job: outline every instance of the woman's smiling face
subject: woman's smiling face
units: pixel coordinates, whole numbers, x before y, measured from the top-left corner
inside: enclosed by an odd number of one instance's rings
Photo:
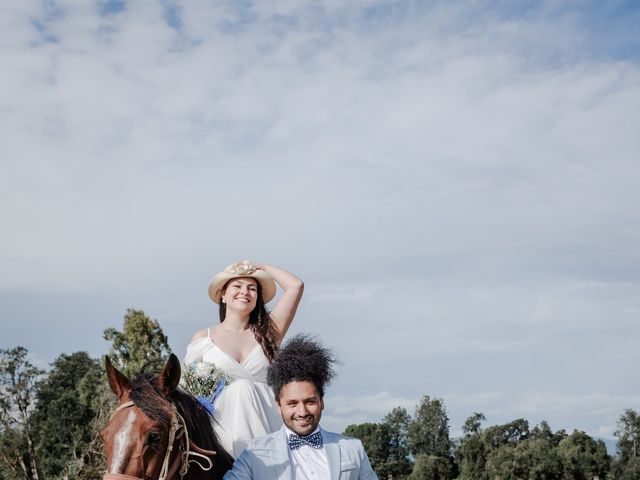
[[[226,285],[222,294],[222,301],[226,304],[227,308],[243,312],[250,313],[256,306],[258,292],[257,281],[250,277],[241,277],[230,280]]]

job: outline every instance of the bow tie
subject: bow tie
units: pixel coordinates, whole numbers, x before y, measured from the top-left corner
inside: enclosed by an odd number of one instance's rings
[[[316,431],[318,432],[312,434],[305,437],[302,437],[295,434],[290,434],[288,438],[288,444],[290,449],[294,450],[300,447],[304,444],[306,444],[314,448],[318,449],[322,448],[323,444],[322,436],[320,431]]]

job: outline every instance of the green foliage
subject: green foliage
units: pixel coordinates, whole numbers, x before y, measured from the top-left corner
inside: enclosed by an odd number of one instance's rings
[[[468,436],[481,432],[481,426],[484,421],[486,421],[486,416],[482,413],[474,412],[473,416],[469,416],[462,427],[463,432]]]
[[[19,430],[14,428],[4,429],[0,430],[0,479],[27,479],[31,478],[29,471],[29,457],[25,435]]]
[[[529,435],[529,431],[528,422],[524,419],[518,419],[503,425],[492,426],[486,429],[483,436],[488,447],[495,448],[502,446],[515,446],[520,442],[526,439]]]
[[[108,385],[102,366],[84,352],[60,355],[53,363],[49,374],[31,364],[27,359],[28,353],[22,346],[0,351],[0,480],[32,480],[62,478],[68,480],[91,480],[102,477],[105,468],[102,442],[99,434],[116,405],[116,401]],[[141,311],[127,309],[122,333],[114,328],[105,329],[104,338],[112,342],[111,356],[122,371],[129,375],[136,373],[148,362],[161,359],[170,353],[166,338],[157,321],[150,319]]]
[[[412,480],[447,480],[451,477],[452,471],[451,464],[448,458],[422,453],[418,455],[417,454],[411,475],[408,478]]]
[[[584,432],[575,430],[572,434],[561,441],[558,446],[557,451],[562,461],[564,472],[564,479],[571,480],[590,480],[596,477],[604,479],[610,468],[610,459],[607,453],[605,443],[600,440],[597,441],[593,439]]]
[[[614,434],[618,438],[617,449],[617,456],[615,460],[612,464],[612,478],[619,480],[636,480],[640,478],[640,415],[635,410],[627,409],[620,417],[617,423],[617,429]]]
[[[166,358],[171,352],[167,339],[157,321],[150,318],[141,310],[127,309],[124,320],[122,333],[114,328],[106,328],[103,335],[105,339],[112,342],[112,347],[109,355],[115,366],[128,376],[132,376],[148,363]]]
[[[567,437],[565,430],[560,430],[554,433],[551,429],[549,425],[546,421],[542,421],[541,423],[533,428],[530,433],[530,438],[533,440],[544,440],[548,442],[548,444],[554,448],[557,447],[562,440]]]
[[[612,467],[613,476],[612,478],[616,480],[636,480],[640,479],[640,457],[633,457],[624,462],[617,458]]]
[[[625,463],[632,459],[640,456],[640,415],[635,411],[631,409],[626,409],[617,422],[617,429],[614,434],[618,439],[618,443],[617,447],[618,453],[618,457]]]
[[[37,407],[32,417],[33,421],[38,455],[41,460],[40,466],[46,478],[66,477],[71,479],[94,478],[98,475],[102,460],[100,452],[96,451],[97,433],[94,421],[99,412],[100,406],[97,402],[101,388],[106,387],[102,368],[98,361],[89,357],[86,352],[77,352],[70,355],[63,354],[54,361],[48,377],[39,390]]]
[[[456,459],[460,472],[460,480],[487,480],[485,469],[486,460],[489,450],[485,447],[485,443],[482,435],[481,422],[486,417],[481,413],[475,413],[466,420],[463,429],[465,436],[460,442],[456,451]]]
[[[448,479],[456,472],[451,458],[448,419],[442,400],[424,396],[416,408],[416,416],[412,419],[404,408],[398,407],[385,416],[381,424],[369,423],[349,426],[344,433],[361,439],[374,469],[380,478],[419,478]],[[412,453],[416,458],[416,463],[412,466],[411,457]],[[405,477],[411,473],[412,477]]]
[[[415,416],[408,426],[407,439],[408,445],[412,454],[417,457],[419,454],[423,454],[444,457],[449,457],[451,448],[451,442],[449,436],[449,431],[448,418],[442,399],[432,399],[428,396],[424,396],[421,400],[416,409]]]
[[[492,480],[498,478],[502,480],[591,480],[595,478],[604,479],[609,470],[610,460],[603,442],[594,440],[583,432],[575,432],[569,436],[562,430],[554,433],[545,421],[529,431],[528,422],[523,419],[518,419],[506,424],[493,426],[486,429],[466,429],[470,432],[463,438],[456,452],[456,457],[460,467],[459,480]],[[474,425],[473,416],[464,425]]]
[[[22,478],[39,480],[38,462],[33,443],[32,426],[30,416],[44,371],[36,367],[27,359],[28,351],[23,347],[18,346],[12,349],[0,350],[0,436],[0,471],[9,478]],[[14,472],[8,474],[4,472]]]
[[[406,442],[407,431],[410,420],[409,416],[404,408],[398,407],[384,417],[383,422],[379,424],[369,423],[348,426],[344,434],[361,440],[374,469],[380,478],[400,478],[410,473],[412,467]]]
[[[370,423],[363,423],[365,424],[349,425],[345,430],[345,435],[357,438],[361,440],[374,470],[375,470],[379,477],[386,478],[388,474],[387,469],[387,460],[389,456],[390,436],[388,431],[382,424]]]
[[[408,431],[411,418],[405,409],[401,407],[396,407],[384,417],[382,423],[389,435],[389,448],[386,463],[386,471],[387,475],[391,475],[395,478],[401,477],[410,473],[412,469],[412,465],[409,457],[410,453],[407,441]],[[385,478],[381,474],[381,478]]]

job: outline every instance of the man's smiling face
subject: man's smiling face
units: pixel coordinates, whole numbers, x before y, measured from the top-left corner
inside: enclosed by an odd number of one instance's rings
[[[319,424],[324,404],[313,382],[307,381],[294,381],[285,385],[281,388],[280,395],[277,401],[279,410],[285,424],[290,430],[300,436],[305,436],[311,434],[316,429]]]

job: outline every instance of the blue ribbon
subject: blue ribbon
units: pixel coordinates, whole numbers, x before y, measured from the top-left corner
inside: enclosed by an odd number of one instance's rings
[[[223,377],[218,381],[215,389],[213,393],[210,397],[198,396],[196,398],[209,414],[211,416],[213,416],[215,409],[214,403],[215,399],[219,396],[223,389],[226,385],[226,379]]]

